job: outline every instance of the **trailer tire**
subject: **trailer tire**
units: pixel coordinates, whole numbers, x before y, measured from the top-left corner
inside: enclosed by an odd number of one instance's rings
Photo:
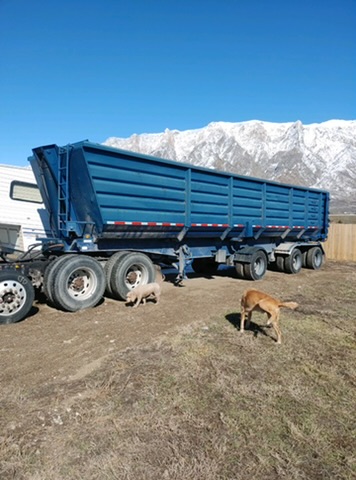
[[[58,263],[52,274],[52,294],[54,304],[59,308],[68,311],[73,312],[88,308],[94,307],[104,295],[105,287],[105,277],[103,268],[97,260],[91,257],[82,255],[67,255],[63,261]]]
[[[217,272],[219,265],[217,262],[212,259],[206,258],[196,258],[198,259],[194,259],[192,263],[192,267],[195,272],[199,274],[210,276],[214,275]]]
[[[297,248],[295,248],[291,253],[291,254],[286,257],[285,256],[284,265],[284,271],[287,273],[291,274],[295,274],[299,273],[302,267],[303,262],[302,255],[301,251]]]
[[[249,280],[254,280],[254,281],[262,279],[266,272],[267,268],[267,258],[265,254],[262,250],[258,250],[252,254],[250,259],[250,263],[244,263],[244,277]]]
[[[131,252],[125,251],[121,251],[114,253],[106,262],[104,268],[105,279],[105,283],[106,287],[105,294],[112,297],[111,278],[112,274],[112,270],[116,262],[122,257]]]
[[[29,278],[13,271],[5,270],[0,272],[0,324],[10,324],[15,323],[25,318],[31,309],[35,296],[35,291]]]
[[[45,270],[44,274],[43,287],[43,292],[49,301],[50,303],[54,305],[53,294],[53,280],[55,273],[56,269],[57,269],[59,264],[61,264],[64,260],[65,262],[70,255],[64,255],[57,258],[50,263]],[[75,257],[71,253],[70,258]]]
[[[316,270],[320,269],[323,264],[324,260],[324,255],[322,249],[319,247],[311,247],[306,254],[305,265],[307,268]]]
[[[151,260],[146,254],[131,252],[119,259],[114,265],[112,269],[111,280],[111,288],[114,298],[125,300],[128,292],[139,285],[155,282],[156,274],[156,270]]]
[[[285,271],[285,267],[284,265],[285,261],[285,257],[283,255],[280,255],[276,256],[276,265],[277,269],[279,272],[283,272]]]
[[[237,278],[242,279],[246,278],[245,277],[244,272],[244,264],[239,262],[236,262],[235,265],[236,274]]]

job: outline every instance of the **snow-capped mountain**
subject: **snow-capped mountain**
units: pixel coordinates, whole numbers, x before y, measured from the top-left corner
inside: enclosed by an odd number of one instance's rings
[[[335,213],[351,212],[356,214],[356,121],[331,120],[320,124],[303,125],[300,121],[293,123],[273,123],[258,121],[251,121],[238,123],[214,122],[201,129],[181,131],[167,129],[162,133],[133,135],[128,138],[110,137],[103,143],[109,146],[225,171],[304,186],[330,190],[332,199],[331,211]]]

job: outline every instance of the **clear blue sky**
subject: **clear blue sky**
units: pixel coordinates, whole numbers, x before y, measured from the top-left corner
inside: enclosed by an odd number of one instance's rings
[[[356,0],[50,0],[0,0],[0,163],[25,165],[33,147],[53,143],[61,145],[85,139],[101,143],[111,136],[127,137],[133,134],[162,132],[165,128],[182,130],[200,128],[213,121],[241,122],[255,119],[274,122],[289,122],[299,120],[306,124],[336,119],[356,119]]]

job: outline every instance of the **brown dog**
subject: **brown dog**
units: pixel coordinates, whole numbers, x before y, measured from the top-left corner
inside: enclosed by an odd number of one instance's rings
[[[247,313],[247,319],[246,326],[248,327],[251,319],[253,311],[259,311],[265,313],[267,313],[268,319],[267,325],[272,324],[277,336],[277,343],[281,344],[281,331],[279,325],[280,307],[284,307],[294,309],[298,307],[297,302],[283,302],[263,292],[254,289],[250,289],[245,291],[241,299],[241,317],[240,332],[244,331],[245,318]]]
[[[157,305],[159,302],[161,292],[161,288],[159,284],[155,282],[156,283],[151,283],[143,285],[137,287],[127,293],[126,303],[134,303],[134,307],[138,307],[142,300],[145,305],[147,297],[153,296],[155,299]]]

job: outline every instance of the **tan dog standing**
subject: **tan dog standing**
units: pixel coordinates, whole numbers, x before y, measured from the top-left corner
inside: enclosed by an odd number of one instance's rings
[[[281,345],[281,332],[279,324],[280,310],[281,307],[285,307],[293,310],[299,306],[296,302],[284,302],[256,289],[250,289],[245,291],[241,299],[241,318],[240,331],[243,332],[244,330],[245,319],[247,314],[246,326],[249,326],[252,316],[252,311],[259,311],[263,313],[267,313],[268,319],[267,325],[272,324],[277,336],[277,343]]]
[[[135,309],[142,301],[145,305],[147,298],[153,296],[155,299],[156,304],[158,304],[160,299],[161,289],[160,284],[156,283],[151,283],[139,286],[128,292],[126,298],[126,303],[132,303],[137,302],[133,305]]]

